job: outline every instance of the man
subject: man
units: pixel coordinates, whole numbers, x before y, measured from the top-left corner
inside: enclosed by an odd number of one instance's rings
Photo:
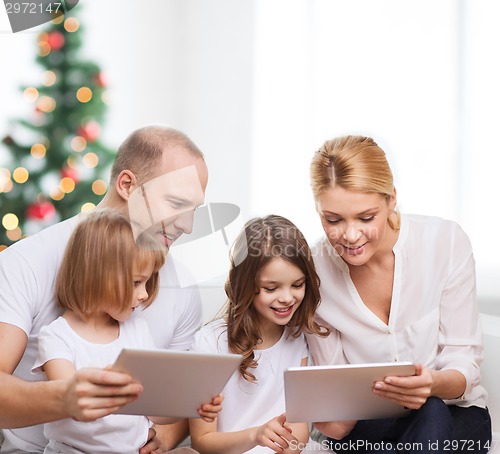
[[[64,418],[89,421],[112,413],[125,404],[136,399],[143,387],[133,383],[128,375],[107,370],[89,369],[79,370],[71,380],[45,382],[43,376],[33,376],[30,371],[37,354],[37,338],[40,328],[55,319],[60,313],[54,297],[54,282],[66,244],[80,216],[75,216],[15,244],[0,254],[0,397],[0,423],[5,441],[0,449],[1,453],[24,452],[42,453],[47,440],[43,436],[43,423]],[[161,235],[167,248],[183,233],[191,233],[194,211],[203,201],[208,178],[208,171],[202,154],[189,138],[179,131],[162,127],[147,127],[133,132],[119,148],[112,170],[108,192],[99,205],[128,213],[135,231],[138,235],[147,228]],[[177,285],[174,266],[167,256],[167,262],[161,271],[160,292],[156,304],[138,314],[148,321],[157,347],[187,349],[201,321],[200,294],[194,289],[182,289]],[[163,451],[173,448],[186,434],[186,421],[171,426],[161,426],[161,435],[148,443],[140,453],[149,453],[160,447]]]

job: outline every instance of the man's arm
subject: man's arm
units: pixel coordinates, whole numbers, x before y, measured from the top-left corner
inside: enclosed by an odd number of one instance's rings
[[[69,379],[62,380],[30,382],[11,376],[21,359],[27,344],[27,336],[21,329],[13,325],[0,322],[0,399],[0,428],[14,428],[43,423],[69,417],[84,421],[89,421],[110,414],[129,402],[134,401],[142,390],[142,385],[133,383],[129,375],[117,372],[98,369],[83,369]]]

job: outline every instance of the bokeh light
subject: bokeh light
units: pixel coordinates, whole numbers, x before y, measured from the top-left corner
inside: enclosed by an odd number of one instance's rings
[[[94,153],[90,152],[84,155],[83,160],[84,165],[89,168],[93,168],[97,166],[99,161],[99,160],[98,156]]]
[[[69,177],[65,177],[61,179],[60,184],[59,186],[62,192],[67,193],[71,193],[75,188],[75,183],[73,179]]]
[[[76,18],[72,17],[69,18],[65,20],[64,26],[65,30],[70,33],[76,32],[79,28],[79,22]]]
[[[58,201],[63,199],[65,195],[65,193],[61,191],[62,190],[58,187],[53,189],[48,193],[53,200]]]
[[[51,86],[56,82],[57,78],[56,74],[54,71],[48,70],[42,74],[42,84],[46,86]]]
[[[37,106],[40,111],[47,113],[52,112],[56,107],[56,102],[52,97],[48,96],[41,96],[38,100]]]
[[[39,94],[37,89],[33,87],[29,87],[25,89],[23,93],[24,97],[27,102],[35,102],[38,98],[38,96]]]
[[[29,177],[29,173],[27,169],[23,167],[17,167],[13,172],[13,178],[18,184],[22,184],[26,182],[27,181]]]
[[[83,204],[81,208],[81,212],[87,212],[95,208],[95,204],[88,202],[84,204]]]
[[[86,87],[82,87],[77,90],[76,96],[79,102],[85,103],[89,102],[92,98],[92,91],[90,88]]]
[[[13,230],[17,228],[19,224],[19,220],[17,216],[12,213],[8,213],[4,215],[2,219],[2,223],[3,227],[7,230]]]
[[[31,148],[31,154],[34,158],[39,159],[41,159],[45,157],[46,152],[46,148],[43,144],[39,143],[35,143]]]
[[[93,182],[92,187],[92,191],[97,195],[104,195],[107,189],[107,185],[105,181],[103,180],[97,180]]]
[[[20,239],[22,235],[22,232],[20,228],[18,227],[14,228],[16,229],[11,230],[7,230],[6,235],[11,241],[16,241]]]
[[[86,140],[83,137],[79,136],[75,136],[71,141],[71,148],[76,152],[80,152],[86,149],[87,144]]]

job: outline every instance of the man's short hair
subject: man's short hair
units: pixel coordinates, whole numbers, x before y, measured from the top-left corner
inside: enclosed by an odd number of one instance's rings
[[[140,182],[146,182],[157,176],[159,162],[162,158],[163,152],[171,146],[180,146],[193,156],[204,159],[204,155],[186,134],[173,128],[161,126],[149,126],[135,130],[129,135],[119,147],[115,159],[111,172],[110,183],[114,184],[119,174],[124,170],[130,170]]]

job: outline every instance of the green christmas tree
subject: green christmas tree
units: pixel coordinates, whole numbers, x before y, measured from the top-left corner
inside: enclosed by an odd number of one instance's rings
[[[33,105],[33,111],[29,119],[18,119],[13,122],[9,133],[2,141],[10,157],[5,163],[0,163],[0,251],[27,235],[31,235],[51,224],[92,208],[106,191],[109,169],[115,154],[100,142],[101,125],[105,110],[106,83],[102,72],[97,64],[79,59],[79,51],[81,47],[82,28],[76,16],[78,7],[70,13],[54,19],[38,37],[38,50],[37,61],[42,67],[39,87],[22,87],[25,100]]]

